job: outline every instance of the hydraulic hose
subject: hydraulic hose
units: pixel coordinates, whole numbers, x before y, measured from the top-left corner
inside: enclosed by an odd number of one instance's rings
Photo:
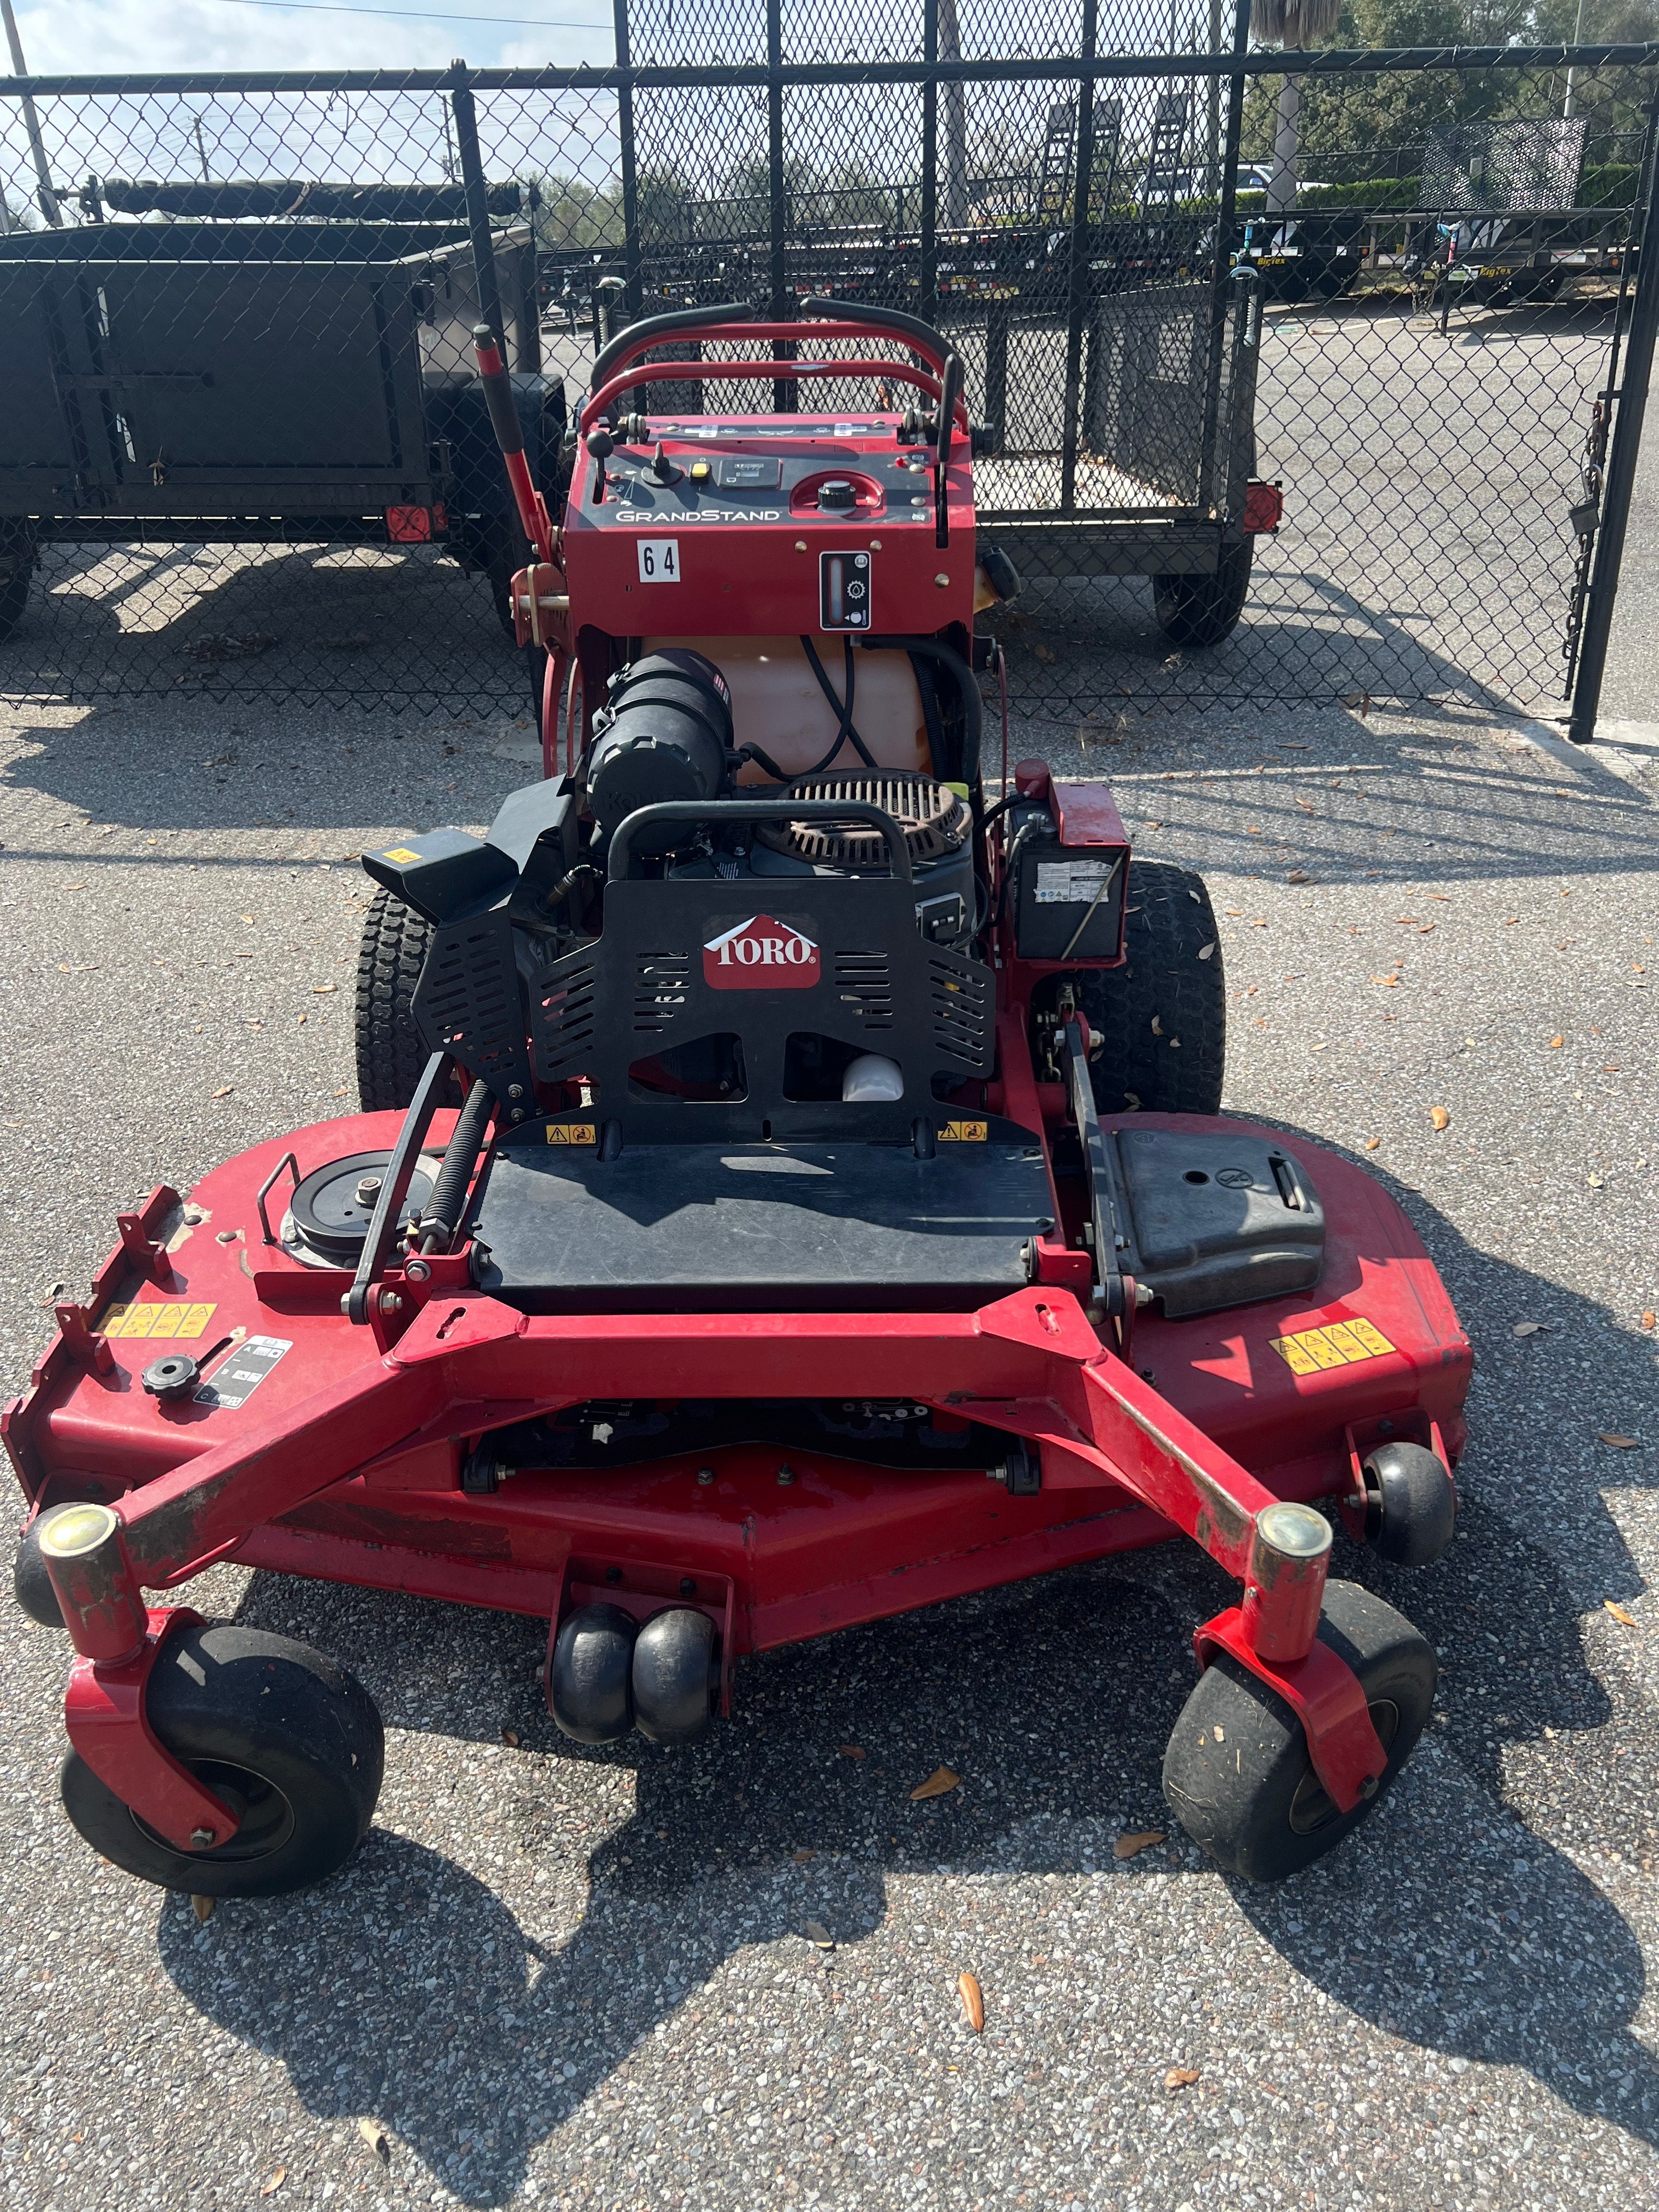
[[[983,704],[975,677],[968,664],[951,648],[930,636],[868,636],[859,640],[864,649],[902,651],[913,656],[930,659],[951,676],[961,700],[963,717],[963,737],[960,780],[975,794],[980,788],[983,722]]]
[[[448,1250],[453,1243],[464,1213],[473,1171],[483,1144],[495,1100],[489,1085],[481,1079],[473,1081],[447,1149],[432,1193],[421,1215],[419,1243],[422,1251]]]
[[[864,764],[873,770],[874,760],[853,724],[855,681],[855,667],[850,635],[844,638],[845,667],[845,700],[837,697],[810,637],[803,634],[799,641],[823,696],[839,718],[836,737],[823,757],[803,774],[815,775],[828,768],[840,750],[843,742],[850,741]]]

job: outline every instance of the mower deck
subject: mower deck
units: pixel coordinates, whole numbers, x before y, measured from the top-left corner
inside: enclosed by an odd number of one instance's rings
[[[736,1653],[1155,1540],[1175,1531],[1145,1500],[1145,1474],[1093,1421],[1084,1375],[1190,1420],[1221,1471],[1234,1462],[1275,1497],[1311,1500],[1352,1487],[1351,1449],[1389,1431],[1460,1449],[1469,1349],[1432,1266],[1406,1218],[1364,1171],[1301,1139],[1290,1147],[1317,1182],[1326,1212],[1326,1273],[1317,1292],[1178,1322],[1141,1316],[1127,1364],[1103,1346],[1071,1294],[1012,1280],[1032,1226],[1025,1146],[965,1143],[890,1164],[907,1206],[939,1215],[974,1204],[966,1249],[1008,1273],[974,1310],[898,1310],[882,1272],[884,1311],[811,1316],[775,1294],[752,1310],[713,1309],[712,1252],[727,1258],[751,1224],[744,1192],[708,1205],[702,1148],[690,1147],[678,1188],[655,1146],[558,1169],[579,1220],[647,1226],[635,1252],[672,1251],[684,1273],[672,1310],[601,1312],[583,1290],[575,1311],[529,1313],[465,1279],[401,1286],[416,1313],[391,1349],[341,1316],[348,1272],[307,1266],[263,1237],[257,1194],[292,1152],[301,1176],[331,1159],[390,1146],[399,1117],[380,1114],[325,1123],[233,1158],[203,1181],[180,1221],[169,1193],[164,1282],[117,1259],[108,1304],[81,1353],[62,1336],[4,1425],[22,1475],[43,1500],[124,1498],[129,1540],[151,1586],[188,1575],[209,1556],[548,1615],[573,1552],[731,1577]],[[510,1470],[457,1492],[453,1437],[515,1423]],[[163,1350],[204,1353],[202,1398],[166,1405],[139,1389],[140,1373]],[[787,1200],[762,1199],[761,1255],[781,1266],[790,1226],[820,1220],[789,1173]],[[780,1427],[764,1401],[827,1401],[846,1436]],[[586,1408],[586,1465],[559,1464],[544,1425]],[[1024,1204],[994,1235],[977,1176],[1005,1175]],[[514,1207],[549,1148],[497,1156]],[[1133,1126],[1244,1134],[1245,1123],[1137,1115]],[[707,1426],[709,1401],[738,1401],[744,1413],[724,1441]],[[857,1237],[843,1221],[827,1248],[837,1270],[856,1257]],[[652,1416],[649,1465],[627,1464],[641,1411]],[[899,1227],[872,1232],[872,1253],[902,1249]],[[1033,1447],[1031,1472],[1007,1471],[1009,1445]],[[793,1161],[799,1153],[756,1147],[730,1157]],[[590,1441],[593,1423],[611,1428],[614,1460]],[[889,1147],[849,1147],[862,1173]],[[979,1446],[978,1464],[961,1465],[965,1435]],[[708,1244],[712,1209],[724,1242]],[[579,1233],[555,1249],[580,1255]]]

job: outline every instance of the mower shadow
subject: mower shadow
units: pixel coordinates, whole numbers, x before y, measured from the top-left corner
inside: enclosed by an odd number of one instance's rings
[[[1285,1964],[1337,2005],[1447,2060],[1527,2068],[1552,2096],[1659,2143],[1659,2066],[1632,2031],[1646,1986],[1640,1944],[1616,1905],[1521,1808],[1535,1802],[1585,1850],[1650,1872],[1659,1765],[1649,1729],[1609,1725],[1628,1715],[1621,1644],[1595,1671],[1585,1641],[1603,1596],[1632,1601],[1643,1583],[1596,1492],[1604,1480],[1651,1480],[1637,1455],[1539,1470],[1539,1407],[1552,1358],[1592,1351],[1611,1406],[1636,1430],[1656,1403],[1652,1354],[1593,1304],[1468,1247],[1413,1194],[1401,1192],[1472,1322],[1481,1370],[1457,1541],[1437,1566],[1411,1575],[1339,1540],[1334,1571],[1371,1587],[1421,1626],[1442,1655],[1439,1709],[1415,1760],[1374,1821],[1310,1872],[1271,1891],[1225,1881],[1180,1840],[1118,1865],[1116,1835],[1169,1824],[1158,1778],[1165,1741],[1194,1680],[1190,1627],[1227,1601],[1232,1586],[1191,1546],[1170,1546],[745,1661],[734,1718],[695,1750],[664,1753],[637,1738],[596,1753],[568,1745],[538,1705],[544,1632],[536,1624],[258,1575],[240,1617],[313,1640],[362,1672],[394,1726],[493,1746],[505,1721],[521,1742],[490,1763],[501,1894],[422,1843],[379,1827],[349,1869],[321,1892],[270,1905],[225,1905],[205,1929],[175,1898],[160,1913],[160,1954],[180,1990],[229,2033],[285,2062],[300,2097],[322,2118],[376,2114],[468,2205],[495,2206],[514,2195],[531,2153],[682,2006],[725,2002],[704,1986],[742,1949],[780,1943],[777,1978],[822,1981],[830,2037],[836,1976],[859,1972],[846,1953],[884,1923],[888,1875],[1054,1874],[1097,1884],[1103,1917],[1115,1910],[1109,1884],[1185,1876],[1214,1883]],[[416,1828],[443,1800],[436,1750],[409,1794]],[[908,1791],[941,1762],[963,1777],[949,1796],[913,1805]],[[839,1950],[826,1957],[798,1939],[809,1917],[833,1929]],[[453,1747],[470,1802],[485,1752]],[[1549,1320],[1550,1334],[1515,1340],[1517,1316]],[[1079,1675],[1123,1694],[1079,1693]],[[570,1875],[586,1848],[589,1889]],[[561,1839],[586,1819],[589,1844]]]

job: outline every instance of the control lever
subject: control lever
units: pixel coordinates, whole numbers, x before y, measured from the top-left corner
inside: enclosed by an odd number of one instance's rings
[[[671,485],[680,481],[683,472],[669,458],[662,441],[659,440],[650,465],[650,473],[653,480],[659,484]]]
[[[1101,1128],[1094,1098],[1084,1024],[1074,1012],[1065,1019],[1061,1032],[1063,1070],[1073,1120],[1082,1148],[1088,1188],[1095,1267],[1103,1311],[1117,1324],[1121,1349],[1127,1350],[1127,1333],[1133,1321],[1134,1289],[1122,1270],[1122,1255],[1130,1253],[1126,1204],[1118,1182],[1112,1153]]]
[[[937,442],[934,465],[936,526],[936,544],[942,549],[948,544],[947,470],[954,430],[955,410],[965,383],[965,368],[960,356],[953,351],[947,355],[944,367],[937,418]]]
[[[544,564],[554,560],[554,531],[546,505],[532,480],[525,458],[523,438],[509,375],[495,335],[487,324],[474,326],[474,346],[491,425],[499,444],[523,533]]]
[[[605,489],[605,462],[615,451],[615,443],[608,429],[600,424],[589,431],[586,440],[586,450],[596,464],[592,496],[592,504],[603,503]]]

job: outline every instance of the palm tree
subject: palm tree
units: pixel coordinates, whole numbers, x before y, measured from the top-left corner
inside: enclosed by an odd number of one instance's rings
[[[1288,49],[1305,50],[1329,37],[1338,26],[1342,0],[1254,0],[1251,27],[1265,40]],[[1298,192],[1299,120],[1299,78],[1288,75],[1283,80],[1276,110],[1273,167],[1267,193],[1267,213],[1282,214],[1294,204]]]

